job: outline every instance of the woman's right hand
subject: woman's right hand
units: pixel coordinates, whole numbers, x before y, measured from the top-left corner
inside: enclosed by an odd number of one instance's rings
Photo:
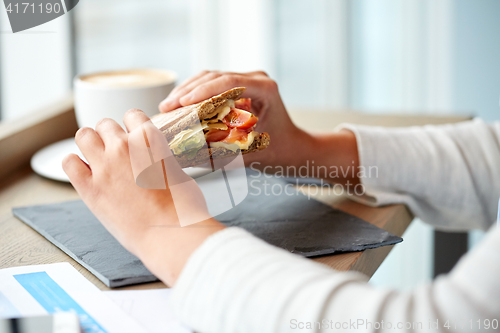
[[[280,96],[277,83],[264,72],[236,73],[209,71],[204,71],[187,80],[173,90],[169,96],[159,105],[160,112],[169,112],[180,107],[197,103],[236,87],[247,87],[242,97],[252,99],[252,113],[259,117],[256,130],[269,133],[271,140],[270,146],[261,152],[244,155],[245,164],[249,165],[254,162],[261,162],[254,166],[262,168],[268,165],[273,166],[282,166],[296,164],[300,150],[310,137],[307,133],[297,128],[291,120]]]

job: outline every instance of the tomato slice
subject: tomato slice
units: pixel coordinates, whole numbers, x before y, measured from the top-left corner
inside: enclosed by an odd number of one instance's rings
[[[232,128],[248,129],[254,126],[257,122],[258,118],[251,113],[246,111],[235,108],[231,108],[231,110],[222,121],[229,127]]]
[[[249,98],[242,98],[235,101],[235,108],[250,112],[251,110],[251,99]]]
[[[205,138],[206,142],[216,142],[224,140],[230,133],[230,129],[225,130],[215,129],[211,129],[205,134]]]
[[[229,134],[226,138],[222,140],[222,142],[231,143],[235,143],[233,142],[238,141],[243,142],[247,140],[248,135],[251,130],[250,131],[246,129],[236,128],[232,128]]]

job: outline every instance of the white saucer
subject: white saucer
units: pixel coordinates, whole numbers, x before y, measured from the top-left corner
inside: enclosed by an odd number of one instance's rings
[[[36,173],[44,177],[63,182],[69,182],[69,179],[62,168],[62,160],[70,153],[76,154],[85,161],[86,161],[75,142],[74,138],[69,138],[50,145],[37,152],[31,159],[31,167]],[[195,167],[183,169],[191,177],[196,178],[207,173],[207,169]]]
[[[75,142],[74,138],[69,138],[50,145],[37,152],[31,159],[31,166],[34,171],[40,175],[47,178],[63,182],[69,182],[69,180],[62,168],[62,161],[67,155],[72,153],[80,156],[84,160],[83,156]]]

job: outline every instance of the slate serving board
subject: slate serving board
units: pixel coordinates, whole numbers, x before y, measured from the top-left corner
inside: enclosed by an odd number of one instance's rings
[[[358,218],[323,204],[300,193],[292,195],[267,193],[263,191],[258,195],[258,189],[267,186],[287,184],[286,180],[253,175],[249,194],[243,202],[234,208],[215,217],[226,225],[241,227],[269,243],[307,257],[344,252],[356,251],[399,243],[402,239]],[[38,232],[90,271],[109,287],[117,287],[158,280],[145,267],[140,260],[123,248],[107,231],[94,216],[81,200],[53,204],[13,208],[13,214]]]

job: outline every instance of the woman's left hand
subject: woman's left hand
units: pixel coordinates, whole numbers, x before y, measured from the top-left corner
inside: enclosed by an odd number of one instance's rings
[[[110,119],[103,119],[96,125],[96,129],[82,128],[76,133],[75,140],[89,164],[83,161],[76,155],[68,155],[63,162],[63,167],[72,184],[88,207],[112,235],[127,249],[140,258],[153,273],[165,282],[172,285],[192,252],[210,235],[224,228],[218,221],[209,218],[199,223],[181,227],[169,186],[164,190],[142,188],[136,185],[131,165],[128,141],[130,133],[150,120],[141,110],[130,110],[125,114],[124,123],[129,133],[125,132],[116,122]],[[203,210],[202,204],[191,208]],[[178,171],[183,173],[179,166]]]

